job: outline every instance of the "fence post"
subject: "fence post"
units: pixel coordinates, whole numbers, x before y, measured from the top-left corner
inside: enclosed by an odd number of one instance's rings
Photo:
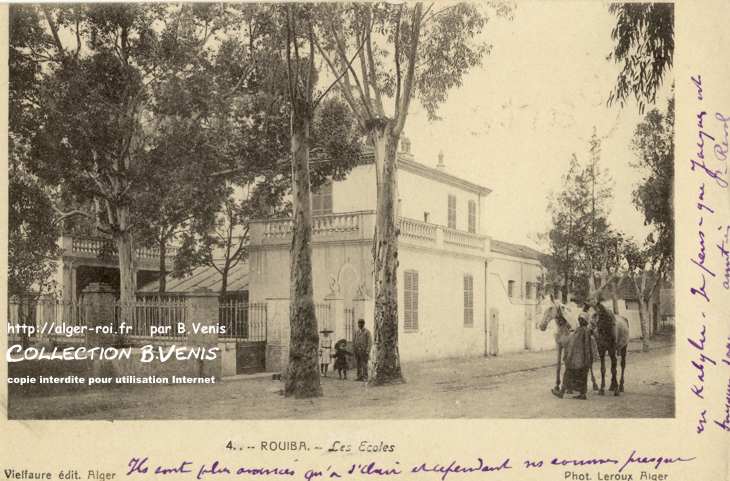
[[[205,327],[216,328],[219,322],[219,295],[206,288],[201,287],[188,294],[185,306],[186,344],[191,348],[199,347],[210,348],[218,347],[218,335],[215,329],[208,329],[212,332],[203,332]],[[220,380],[222,369],[220,353],[214,360],[198,360],[198,369],[197,375],[203,377],[213,376]]]
[[[91,346],[107,346],[114,345],[115,335],[109,331],[113,326],[115,315],[116,293],[114,289],[109,285],[105,283],[91,283],[82,292],[82,300],[84,311],[84,318],[89,329],[86,336],[87,344]],[[98,328],[103,329],[108,332],[96,332],[92,329]]]

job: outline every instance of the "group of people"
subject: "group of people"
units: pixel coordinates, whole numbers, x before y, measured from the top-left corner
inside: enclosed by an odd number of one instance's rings
[[[370,331],[366,328],[364,319],[358,319],[358,328],[355,332],[353,338],[353,352],[347,351],[347,342],[344,338],[339,340],[334,344],[334,352],[331,338],[332,330],[327,329],[321,330],[319,357],[321,375],[327,377],[328,372],[331,359],[335,360],[333,369],[337,371],[339,379],[346,380],[348,371],[348,357],[354,356],[357,369],[357,374],[356,381],[368,381],[368,367],[369,355],[372,344],[372,337]]]

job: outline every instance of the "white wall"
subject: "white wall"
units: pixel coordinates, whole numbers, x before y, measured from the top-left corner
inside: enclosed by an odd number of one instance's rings
[[[399,320],[399,347],[401,358],[405,361],[459,357],[471,357],[484,355],[485,349],[484,321],[484,261],[476,257],[463,257],[410,248],[403,246],[399,252],[400,263],[398,278]],[[419,287],[418,294],[418,331],[404,331],[404,274],[406,270],[418,270]],[[474,311],[472,327],[464,327],[464,305],[463,276],[468,273],[473,276]]]
[[[333,182],[333,213],[340,213],[376,209],[376,185],[375,168],[373,164],[367,164],[354,167],[344,180]]]
[[[456,230],[468,231],[468,201],[473,200],[477,207],[477,220],[476,233],[485,233],[480,223],[482,218],[480,211],[480,199],[478,194],[435,180],[427,178],[401,168],[399,172],[398,194],[401,201],[401,216],[423,221],[424,212],[429,212],[429,223],[448,226],[448,195],[454,195],[456,199]]]
[[[544,332],[536,328],[536,324],[541,320],[544,306],[539,305],[534,287],[531,300],[525,298],[525,282],[537,283],[542,267],[535,261],[496,254],[489,262],[489,279],[487,300],[489,312],[496,309],[499,321],[499,325],[497,333],[497,353],[500,354],[523,351],[527,349],[534,350],[554,349],[553,326]],[[508,283],[511,279],[515,282],[514,295],[511,299],[508,295]]]
[[[473,200],[477,207],[477,233],[485,233],[485,214],[483,209],[484,197],[470,191],[419,175],[402,167],[399,171],[398,180],[398,196],[400,200],[400,215],[406,217],[422,221],[424,217],[424,212],[429,212],[429,223],[446,226],[448,222],[448,194],[456,196],[457,230],[468,231],[468,201]],[[355,167],[345,179],[333,183],[333,212],[338,213],[365,210],[376,210],[376,200],[375,168],[372,163]]]
[[[312,262],[314,297],[315,302],[321,302],[331,292],[330,285],[332,279],[340,283],[346,276],[348,282],[365,283],[365,287],[371,291],[372,280],[370,275],[362,274],[372,272],[371,242],[346,244],[313,244],[312,255]],[[288,244],[262,249],[254,249],[251,253],[249,261],[249,299],[253,302],[261,302],[268,298],[289,298],[290,253]],[[345,271],[356,272],[355,279]]]

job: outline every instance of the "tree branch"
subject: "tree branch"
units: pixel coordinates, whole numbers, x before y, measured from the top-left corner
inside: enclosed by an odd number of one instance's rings
[[[42,9],[52,34],[53,39],[56,46],[62,59],[66,57],[66,53],[64,48],[59,37],[58,28],[53,19],[50,10],[49,6],[43,6]]]
[[[385,112],[381,93],[377,83],[377,73],[372,48],[372,38],[371,38],[373,23],[371,13],[368,16],[368,27],[364,37],[366,40],[366,53],[369,75],[369,80],[372,87],[375,99],[375,103],[379,114],[381,117],[385,117]]]
[[[321,46],[317,41],[315,36],[314,40],[315,44],[328,65],[333,74],[337,76],[335,79],[316,100],[314,103],[315,108],[333,87],[341,82],[342,78],[348,73],[348,70],[366,43],[364,38],[355,53],[350,60],[348,60],[345,67],[339,75],[337,74],[333,64],[327,56],[325,55]]]
[[[412,96],[414,81],[415,83],[415,65],[417,61],[418,46],[420,38],[420,23],[422,8],[422,3],[418,2],[415,6],[412,17],[412,24],[411,41],[409,55],[409,63],[405,81],[401,107],[399,110],[399,116],[396,120],[396,125],[394,129],[394,134],[399,135],[403,130]]]
[[[349,75],[352,75],[358,90],[363,106],[368,118],[374,118],[372,106],[370,104],[369,100],[364,91],[358,77],[351,64],[347,66],[350,73],[344,77],[349,83]],[[335,41],[337,51],[341,62],[347,62],[347,57],[344,43],[337,33],[334,21],[331,21],[332,34]],[[366,82],[367,78],[362,80]]]
[[[58,207],[53,206],[54,211],[58,214],[57,218],[53,220],[53,225],[57,225],[66,219],[77,216],[81,216],[93,221],[97,220],[92,215],[86,212],[79,209],[73,210],[72,211],[64,212],[57,208]]]
[[[360,128],[364,131],[366,127],[365,119],[360,112],[360,110],[352,92],[352,88],[350,84],[347,80],[349,71],[351,64],[354,60],[356,56],[353,56],[341,73],[338,78],[340,90],[345,98],[353,113]],[[337,75],[337,69],[335,66],[333,61],[315,38],[315,44],[328,65],[333,75]]]

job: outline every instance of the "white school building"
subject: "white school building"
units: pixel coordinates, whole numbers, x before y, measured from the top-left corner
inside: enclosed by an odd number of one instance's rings
[[[431,167],[418,162],[406,151],[399,154],[398,186],[399,240],[398,296],[399,306],[399,352],[404,361],[488,355],[555,348],[551,331],[541,332],[534,326],[543,309],[538,304],[538,282],[542,273],[540,253],[528,247],[494,240],[490,237],[486,199],[491,189],[447,173],[441,154],[438,166]],[[363,317],[372,331],[373,313],[373,265],[371,249],[374,230],[376,198],[375,166],[366,156],[364,162],[353,169],[346,179],[328,183],[313,194],[313,215],[312,255],[314,293],[320,327],[335,329],[334,339],[350,339],[355,320]],[[279,347],[283,357],[287,351],[288,334],[289,252],[292,225],[290,219],[267,219],[253,222],[250,227],[250,241],[248,298],[252,302],[266,302],[269,308],[268,344]]]

